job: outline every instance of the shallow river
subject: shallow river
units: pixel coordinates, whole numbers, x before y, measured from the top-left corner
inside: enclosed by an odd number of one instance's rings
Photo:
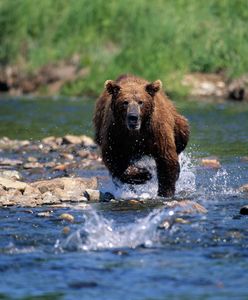
[[[248,107],[241,104],[199,104],[192,102],[179,102],[178,107],[190,120],[192,131],[191,142],[185,154],[181,157],[182,171],[177,187],[177,196],[193,200],[205,206],[208,210],[207,214],[182,215],[179,209],[148,208],[141,210],[115,210],[101,206],[95,206],[87,210],[72,208],[54,210],[49,218],[40,218],[37,213],[50,209],[46,207],[32,209],[16,208],[0,209],[0,299],[157,299],[248,299],[248,218],[239,214],[240,207],[248,203],[248,196],[240,193],[237,189],[248,181]],[[0,100],[0,137],[5,136],[21,139],[38,139],[49,135],[82,134],[92,135],[91,117],[93,108],[92,101],[59,99],[55,100],[35,99],[27,100]],[[221,163],[221,169],[208,169],[200,166],[199,157],[214,156],[218,157]],[[75,222],[69,225],[57,217],[63,212],[69,212],[75,216]],[[169,229],[158,227],[164,220],[170,225]],[[71,234],[65,235],[63,231],[65,226],[69,226]]]

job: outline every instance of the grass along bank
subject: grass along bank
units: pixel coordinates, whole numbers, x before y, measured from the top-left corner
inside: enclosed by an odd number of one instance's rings
[[[94,1],[80,0],[63,1],[59,0],[14,0],[10,1],[0,0],[0,61],[2,69],[8,65],[17,65],[27,73],[31,73],[46,65],[61,61],[66,61],[78,53],[77,68],[88,70],[82,77],[78,77],[62,87],[62,94],[79,95],[86,93],[98,93],[102,88],[104,81],[109,78],[114,78],[120,74],[128,72],[153,80],[159,78],[165,82],[167,90],[182,93],[186,92],[179,83],[183,75],[190,72],[225,72],[227,77],[237,77],[248,71],[248,33],[247,29],[248,13],[248,2],[244,0],[235,1],[229,0],[218,1],[212,0],[206,2],[194,0],[157,0],[153,1],[143,0],[110,1],[98,0]]]

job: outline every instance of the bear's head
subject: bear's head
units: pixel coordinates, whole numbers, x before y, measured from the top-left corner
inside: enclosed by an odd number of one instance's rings
[[[111,109],[112,109],[115,121],[126,128],[130,131],[138,131],[144,124],[150,120],[154,107],[154,98],[157,92],[161,91],[162,83],[159,79],[151,83],[138,83],[135,81],[122,82],[118,82],[111,80],[107,80],[105,83],[105,88],[112,98],[111,101]]]

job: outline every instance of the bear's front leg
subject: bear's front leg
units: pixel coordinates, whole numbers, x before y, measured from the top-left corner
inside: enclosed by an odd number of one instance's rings
[[[179,159],[167,159],[163,157],[160,157],[156,158],[157,171],[158,183],[158,196],[165,197],[171,197],[174,195],[175,191],[175,185],[180,173],[180,166],[178,160]]]

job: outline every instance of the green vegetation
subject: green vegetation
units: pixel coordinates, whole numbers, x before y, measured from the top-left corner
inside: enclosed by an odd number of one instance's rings
[[[184,73],[193,71],[210,72],[224,71],[232,78],[248,71],[248,0],[211,0],[207,1],[191,0],[122,0],[118,1],[112,0],[107,1],[103,0],[0,0],[0,65],[13,64],[20,64],[28,71],[32,71],[48,63],[70,58],[76,53],[80,54],[80,67],[89,68],[90,72],[87,77],[82,80],[78,80],[64,88],[65,93],[74,95],[92,92],[98,92],[102,87],[105,80],[127,72],[136,74],[147,78],[151,80],[161,78],[170,91],[177,91],[180,78]]]

